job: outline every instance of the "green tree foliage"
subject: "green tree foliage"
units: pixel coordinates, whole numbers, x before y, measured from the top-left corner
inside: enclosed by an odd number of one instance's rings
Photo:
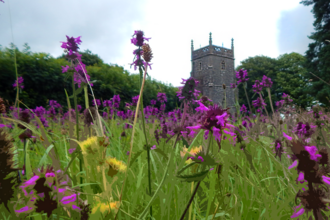
[[[271,92],[273,104],[280,99],[281,94],[275,92],[275,90],[278,86],[276,81],[274,82],[275,77],[276,79],[276,69],[277,63],[276,59],[264,56],[254,56],[256,57],[251,57],[241,62],[241,65],[236,68],[236,71],[243,69],[247,70],[249,79],[247,82],[247,93],[252,105],[252,100],[255,100],[259,97],[252,91],[252,86],[256,80],[262,81],[263,74],[271,78],[273,82],[273,85],[271,89]],[[239,87],[239,104],[241,105],[243,104],[248,107],[248,105],[242,83]],[[266,99],[267,92],[263,89],[264,96],[264,100],[267,105],[267,109],[270,114],[271,109],[268,97]]]
[[[281,55],[278,59],[278,70],[276,78],[277,86],[275,92],[279,94],[284,93],[289,94],[294,103],[302,108],[306,109],[306,107],[310,107],[315,99],[314,99],[308,94],[304,92],[305,88],[309,88],[310,84],[307,77],[307,70],[303,67],[306,61],[305,57],[297,53],[292,53],[288,54]]]
[[[313,5],[312,13],[314,14],[315,20],[313,24],[315,28],[315,32],[311,34],[310,39],[314,40],[314,42],[309,44],[309,48],[306,52],[306,62],[305,67],[308,71],[307,77],[313,80],[310,87],[306,87],[305,92],[310,94],[326,106],[330,106],[328,99],[330,99],[330,86],[325,83],[321,80],[309,73],[310,71],[314,74],[327,82],[330,82],[330,76],[329,72],[330,68],[330,63],[329,59],[330,55],[330,46],[328,41],[325,40],[330,40],[330,11],[329,0],[321,0],[317,1],[313,0],[304,0],[300,2],[300,3],[306,6]]]
[[[258,95],[254,95],[252,87],[256,80],[262,81],[263,74],[271,78],[273,82],[271,89],[271,95],[274,108],[275,106],[275,102],[281,100],[283,93],[290,94],[294,104],[303,108],[309,107],[315,99],[310,95],[305,92],[305,89],[309,87],[310,84],[307,77],[307,71],[304,67],[306,59],[302,55],[293,52],[293,53],[282,55],[275,59],[264,56],[251,57],[243,61],[241,65],[236,68],[236,72],[240,69],[245,69],[248,73],[247,92],[251,102],[257,99]],[[243,105],[248,106],[244,90],[242,87],[244,85],[239,85],[239,101],[240,105],[245,104]],[[265,89],[263,90],[264,100],[267,105],[267,111],[271,114],[271,109],[268,95]]]
[[[18,74],[24,78],[24,88],[20,96],[21,101],[31,108],[38,106],[47,106],[49,100],[57,100],[62,106],[66,107],[67,103],[64,89],[66,89],[71,96],[72,92],[72,77],[69,77],[67,73],[62,73],[62,66],[71,65],[63,56],[56,59],[45,53],[31,53],[28,44],[24,45],[25,49],[21,52],[12,44],[10,49],[6,48],[0,51],[0,96],[7,100],[12,104],[15,100],[16,94],[12,84],[16,81],[14,63],[14,48],[16,48]],[[82,60],[86,65],[87,72],[91,77],[92,81],[96,80],[93,87],[92,86],[96,99],[107,100],[118,94],[120,95],[121,101],[120,109],[124,108],[125,102],[132,103],[132,97],[139,95],[140,83],[139,74],[131,74],[118,65],[112,65],[106,64],[96,55],[87,50],[83,53]],[[145,83],[144,96],[144,106],[150,105],[150,99],[157,99],[157,92],[165,92],[168,100],[166,107],[166,111],[172,110],[179,105],[176,95],[177,88],[170,85],[166,85],[148,77]],[[78,103],[84,107],[84,96],[82,92],[78,97]],[[89,89],[90,99],[90,106],[92,103],[92,97]],[[158,108],[161,103],[157,103]]]

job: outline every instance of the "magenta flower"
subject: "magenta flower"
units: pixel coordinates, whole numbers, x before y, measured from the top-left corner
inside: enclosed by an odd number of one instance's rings
[[[156,100],[151,100],[150,103],[151,101],[151,105],[156,105]]]
[[[271,78],[268,78],[268,77],[264,75],[262,79],[262,83],[264,88],[271,88],[273,83],[271,80]]]
[[[151,150],[156,149],[156,145],[154,145],[150,148]]]
[[[255,80],[255,84],[253,86],[252,84],[253,90],[256,94],[257,93],[261,92],[261,91],[263,87],[263,83],[258,80]]]
[[[100,106],[101,104],[101,103],[99,99],[95,99],[94,101],[93,99],[93,105],[94,107],[97,103],[97,106]],[[95,102],[96,100],[96,104]]]
[[[312,146],[308,147],[310,146],[305,146],[305,150],[309,152],[310,156],[310,159],[316,161],[317,161],[318,156],[319,157],[321,158],[322,156],[320,154],[316,154],[317,150],[318,149],[314,146]]]
[[[293,139],[293,138],[289,136],[284,132],[283,131],[283,136],[290,141]]]
[[[226,113],[227,109],[222,109],[216,105],[212,106],[208,108],[203,105],[203,106],[198,107],[198,108],[202,107],[203,111],[205,111],[203,116],[201,118],[198,125],[194,126],[191,126],[185,127],[191,130],[195,129],[196,130],[201,129],[205,130],[204,138],[207,138],[209,131],[212,131],[214,136],[216,140],[220,141],[220,139],[222,132],[232,135],[233,133],[229,132],[223,129],[229,129],[235,127],[227,122],[229,117],[230,116]]]
[[[230,88],[234,89],[235,88],[237,87],[237,84],[235,83],[230,83]]]
[[[247,109],[245,105],[243,103],[242,106],[240,110],[241,112],[246,113],[247,111]]]
[[[200,100],[195,101],[201,106],[198,107],[194,109],[198,112],[204,112],[209,110],[206,106],[201,103]]]
[[[133,35],[133,36],[137,36],[136,37],[131,39],[131,43],[135,45],[136,46],[142,47],[144,42],[144,40],[150,41],[148,40],[152,38],[146,38],[142,36],[144,36],[144,32],[142,31],[135,31]]]
[[[237,83],[240,84],[238,83],[243,83],[249,80],[249,78],[246,78],[248,74],[247,71],[247,70],[240,69],[239,72],[236,72],[236,78],[238,79]]]
[[[295,218],[303,214],[305,210],[303,209],[305,208],[301,208],[297,213],[296,211],[299,207],[300,209],[301,203],[300,205],[294,208],[294,213],[291,217],[291,218]]]
[[[25,212],[26,212],[33,209],[32,207],[26,206],[24,207],[20,208],[22,209],[16,210],[14,211],[18,213]]]
[[[68,150],[69,154],[72,154],[76,149],[77,148],[73,148]]]
[[[60,42],[62,43],[61,47],[68,50],[69,51],[74,52],[78,52],[77,50],[79,49],[78,44],[80,44],[82,41],[80,39],[81,36],[80,36],[76,38],[72,37],[70,39],[67,35],[66,38],[67,36],[67,42]]]
[[[18,77],[18,85],[22,90],[24,88],[23,81],[24,81],[23,77]],[[15,80],[15,82],[12,86],[15,88],[17,85],[17,80]]]
[[[167,98],[165,93],[158,93],[157,98],[158,101],[162,103],[167,102]]]
[[[136,106],[139,98],[139,95],[138,95],[132,98],[132,106]]]
[[[294,129],[295,134],[296,134],[301,138],[307,138],[311,137],[311,135],[315,132],[315,128],[318,126],[311,125],[310,126],[308,122],[305,123],[307,124],[303,124],[302,122],[299,122],[297,126]]]
[[[252,101],[252,105],[256,108],[265,108],[263,107],[268,105],[267,104],[263,102],[263,100],[258,97],[257,99]]]

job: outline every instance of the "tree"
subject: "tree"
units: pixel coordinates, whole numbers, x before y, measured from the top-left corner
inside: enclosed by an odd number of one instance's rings
[[[275,89],[275,93],[281,94],[284,93],[289,94],[294,104],[302,108],[306,109],[306,107],[310,107],[315,99],[311,97],[311,96],[304,92],[305,88],[310,87],[309,82],[307,75],[307,70],[303,67],[306,61],[306,58],[300,54],[293,52],[293,53],[281,55],[278,59],[278,70],[275,81],[276,81],[278,86]]]
[[[304,0],[299,2],[305,6],[314,5],[312,12],[314,14],[315,20],[313,24],[316,32],[313,33],[308,37],[316,42],[314,42],[309,44],[309,49],[305,52],[306,62],[304,66],[307,70],[307,77],[313,80],[310,87],[306,87],[304,91],[315,97],[319,101],[326,106],[330,106],[330,102],[328,101],[328,97],[330,100],[330,86],[323,82],[320,78],[324,80],[329,83],[330,79],[330,60],[329,62],[330,54],[330,44],[325,40],[330,40],[330,7],[329,0]],[[319,77],[319,78],[315,77],[314,74]],[[313,74],[310,74],[311,71]]]

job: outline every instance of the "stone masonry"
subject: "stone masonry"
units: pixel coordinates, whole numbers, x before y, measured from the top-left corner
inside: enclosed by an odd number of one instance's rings
[[[194,51],[193,44],[193,39],[191,42],[191,54],[192,70],[190,74],[193,78],[197,79],[200,83],[197,89],[204,95],[205,95],[215,103],[223,107],[224,107],[224,93],[223,84],[227,85],[225,91],[226,93],[226,108],[229,107],[231,113],[235,113],[236,109],[234,105],[235,101],[235,96],[233,91],[230,87],[230,83],[236,83],[234,59],[234,51],[233,38],[231,44],[231,49],[226,48],[217,46],[212,44],[212,37],[210,32],[209,45]],[[236,89],[236,93],[238,98],[238,89]]]

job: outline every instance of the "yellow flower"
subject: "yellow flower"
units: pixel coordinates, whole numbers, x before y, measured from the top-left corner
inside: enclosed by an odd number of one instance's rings
[[[188,149],[185,147],[184,146],[183,151],[180,152],[182,158],[184,157],[186,153],[190,154],[190,155],[194,156],[198,153],[202,151],[202,146],[198,146],[200,147],[192,147],[192,148],[188,153]]]
[[[127,168],[127,166],[121,161],[120,161],[113,157],[109,157],[106,159],[106,163],[114,169],[119,171],[121,172],[125,172]]]
[[[193,162],[191,158],[190,158],[184,162],[187,164],[189,164]]]
[[[94,144],[94,148],[96,144],[97,146],[97,137],[95,136],[93,136],[82,142],[79,142],[79,144],[81,148],[83,153],[86,153],[92,150]]]
[[[103,213],[107,211],[110,212],[112,210],[118,210],[119,206],[119,202],[117,200],[116,202],[104,203],[98,203],[92,210],[92,214],[93,214],[98,210],[99,210]]]

